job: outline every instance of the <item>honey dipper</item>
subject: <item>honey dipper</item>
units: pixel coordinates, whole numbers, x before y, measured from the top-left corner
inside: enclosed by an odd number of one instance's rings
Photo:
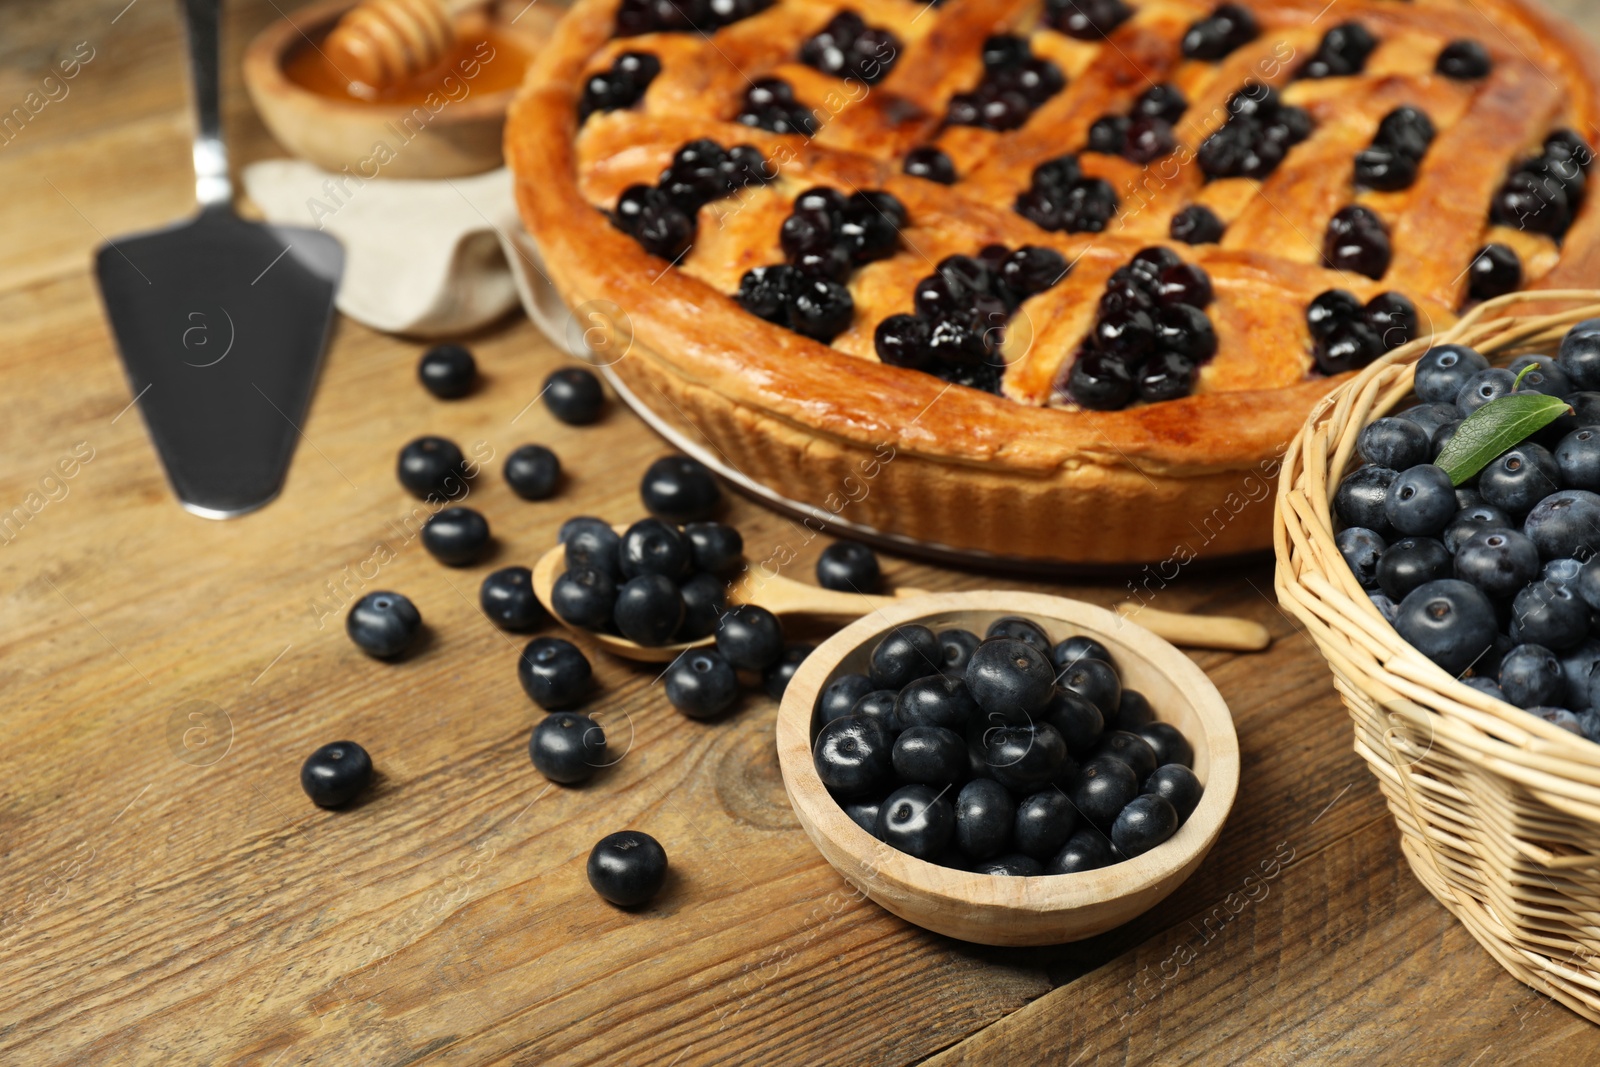
[[[456,39],[455,15],[472,6],[479,0],[364,0],[342,16],[328,37],[323,49],[334,66],[351,78],[373,88],[383,88],[436,66]]]

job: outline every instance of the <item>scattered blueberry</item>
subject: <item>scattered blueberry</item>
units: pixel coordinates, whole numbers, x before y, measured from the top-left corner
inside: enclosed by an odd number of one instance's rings
[[[733,707],[738,697],[738,680],[733,668],[719,652],[709,649],[690,649],[679,655],[664,675],[666,694],[673,707],[690,718],[707,719],[718,717]]]
[[[489,524],[480,513],[470,508],[454,506],[438,511],[422,526],[421,539],[427,551],[438,561],[450,566],[468,566],[478,561],[488,546],[490,538]]]
[[[365,595],[353,605],[346,619],[347,634],[356,645],[370,655],[380,658],[395,658],[409,649],[421,631],[421,615],[409,599],[398,593],[380,591]]]
[[[469,394],[476,380],[477,369],[473,354],[463,346],[445,344],[433,347],[426,352],[419,363],[418,374],[423,385],[431,394],[441,399],[457,399]]]
[[[545,500],[553,496],[559,486],[561,478],[561,465],[556,454],[544,446],[528,444],[517,448],[508,456],[504,469],[505,479],[515,493],[523,499],[531,501]]]
[[[716,648],[736,669],[760,672],[775,662],[783,651],[783,633],[781,623],[770,611],[755,605],[746,604],[733,607],[723,615],[716,633]]]
[[[307,758],[302,766],[300,778],[302,787],[310,799],[319,807],[334,808],[342,807],[356,798],[370,784],[373,774],[373,766],[370,756],[362,746],[352,741],[338,741],[320,747]]]
[[[397,472],[400,483],[415,496],[425,499],[431,496],[450,498],[460,495],[466,484],[465,460],[460,450],[453,442],[441,437],[427,436],[415,440],[406,445],[399,454]]]
[[[586,872],[590,885],[603,899],[622,907],[633,907],[646,903],[658,893],[664,884],[668,867],[668,857],[661,845],[650,835],[637,831],[620,831],[606,836],[594,846],[587,861]]]
[[[544,612],[533,591],[531,571],[527,567],[511,566],[492,572],[484,580],[480,588],[480,605],[485,615],[500,628],[513,632],[522,632],[533,629],[544,618]]]
[[[525,648],[518,661],[518,678],[525,692],[543,709],[551,710],[569,706],[579,701],[589,692],[592,682],[592,669],[587,659],[577,647],[565,639],[553,637],[534,638]]]
[[[530,738],[529,751],[533,764],[549,780],[562,784],[577,784],[589,779],[605,763],[606,741],[603,729],[589,716],[575,712],[557,711],[544,717],[535,727]]]
[[[876,554],[868,547],[854,542],[840,541],[829,545],[821,554],[816,565],[816,574],[819,585],[830,590],[870,594],[876,592],[881,580],[881,570]]]
[[[548,410],[561,422],[576,426],[592,424],[600,418],[604,403],[604,395],[598,379],[593,372],[581,367],[568,367],[553,372],[544,381],[543,395]]]
[[[727,582],[715,574],[700,572],[682,582],[678,589],[683,605],[683,620],[677,635],[678,640],[692,642],[714,635],[727,606]]]

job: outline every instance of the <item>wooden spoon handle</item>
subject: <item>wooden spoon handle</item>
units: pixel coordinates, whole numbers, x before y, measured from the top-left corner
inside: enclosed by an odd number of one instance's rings
[[[1117,614],[1142,626],[1171,643],[1186,647],[1241,651],[1259,651],[1268,647],[1273,639],[1265,627],[1253,621],[1235,617],[1194,615],[1163,611],[1132,603],[1125,602],[1116,606]]]
[[[881,596],[831,590],[779,576],[768,577],[753,573],[744,579],[732,593],[733,601],[759,605],[778,615],[800,614],[824,617],[857,618],[911,596],[922,595],[920,590],[899,590],[892,596]]]

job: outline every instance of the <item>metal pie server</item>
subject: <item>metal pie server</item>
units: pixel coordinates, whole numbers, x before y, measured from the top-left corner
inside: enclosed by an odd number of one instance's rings
[[[344,265],[344,252],[337,239],[314,229],[250,223],[235,214],[219,109],[219,0],[178,0],[186,22],[198,123],[194,147],[198,216],[167,228],[109,241],[96,252],[96,277],[130,385],[175,493],[185,509],[208,518],[233,518],[265,505],[279,493],[298,438],[332,322],[335,296]]]

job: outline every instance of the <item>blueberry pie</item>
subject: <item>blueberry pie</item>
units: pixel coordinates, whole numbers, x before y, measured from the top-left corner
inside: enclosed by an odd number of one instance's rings
[[[537,62],[506,126],[520,209],[558,290],[571,305],[607,300],[626,313],[633,347],[611,369],[635,401],[706,454],[777,494],[879,534],[996,556],[1093,564],[1225,556],[1266,546],[1277,458],[1312,406],[1344,375],[1451,321],[1478,302],[1523,289],[1600,283],[1600,208],[1588,194],[1600,64],[1577,33],[1525,0],[1112,0],[881,0],[853,5],[802,0],[578,0]]]

